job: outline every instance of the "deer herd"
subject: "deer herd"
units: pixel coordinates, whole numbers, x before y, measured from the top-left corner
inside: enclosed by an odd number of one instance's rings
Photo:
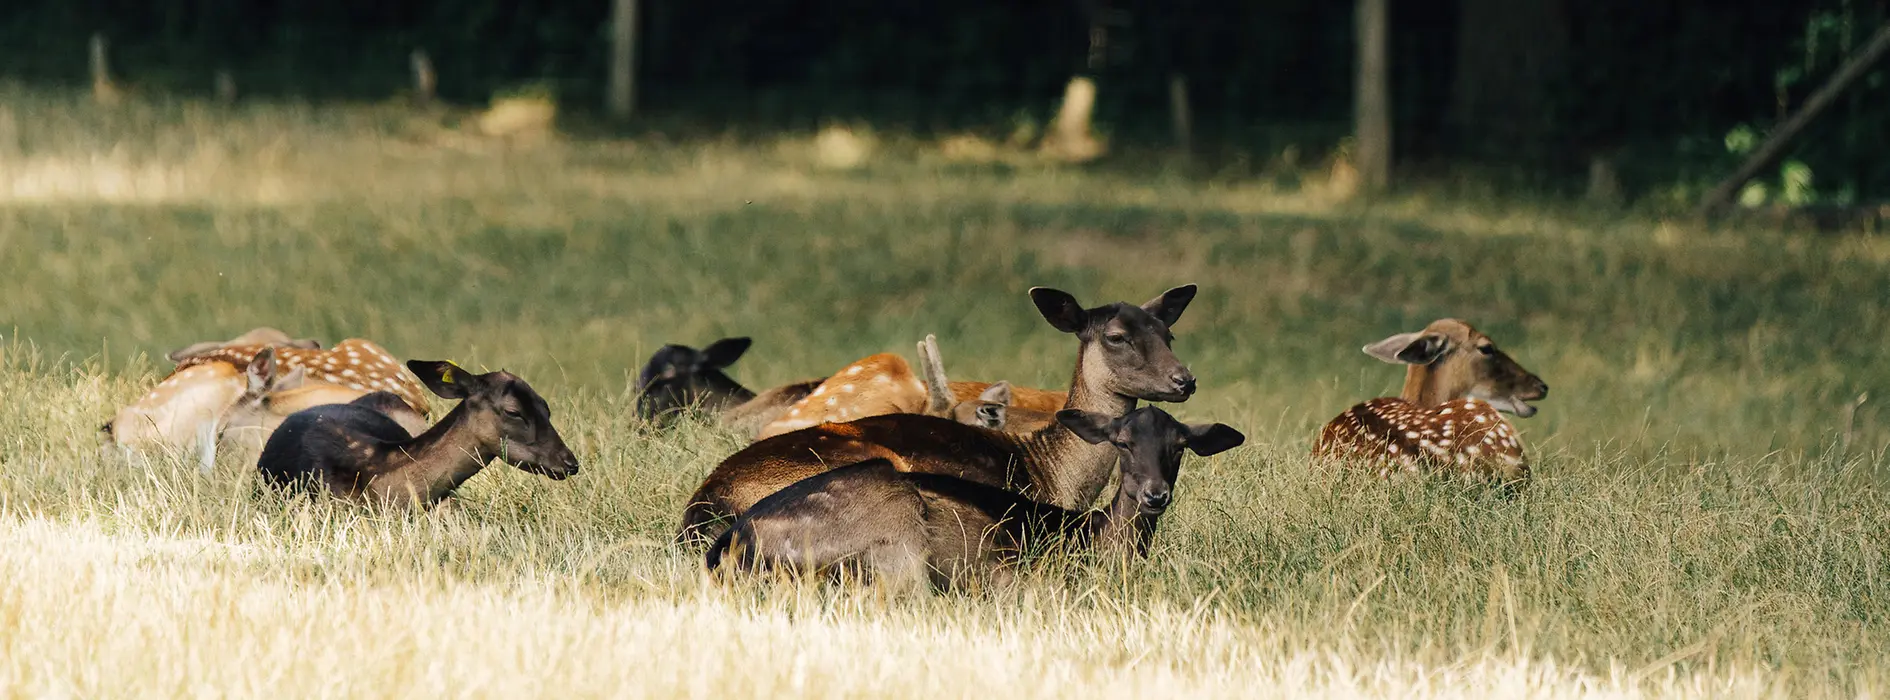
[[[1184,451],[1207,457],[1242,445],[1243,434],[1224,424],[1186,424],[1147,402],[1186,402],[1197,390],[1197,378],[1172,349],[1173,329],[1197,292],[1185,284],[1144,303],[1086,307],[1065,291],[1033,287],[1028,295],[1047,324],[1078,342],[1066,391],[947,379],[936,336],[917,343],[919,369],[895,352],[868,356],[823,377],[752,392],[725,373],[751,346],[747,338],[722,339],[701,349],[667,344],[650,358],[636,380],[638,416],[659,427],[698,414],[751,441],[716,465],[682,506],[676,542],[704,553],[707,570],[719,577],[762,572],[856,578],[900,590],[961,589],[1004,580],[1034,542],[1143,555],[1174,494]],[[169,354],[176,369],[101,428],[107,453],[133,460],[169,453],[211,470],[219,451],[233,453],[276,489],[327,495],[370,506],[425,509],[439,504],[494,459],[558,481],[579,474],[579,460],[555,428],[549,404],[524,379],[503,371],[476,374],[445,361],[397,360],[368,339],[347,339],[331,347],[260,327],[228,341],[199,343]],[[1502,413],[1530,417],[1548,386],[1464,321],[1444,319],[1363,347],[1366,355],[1407,368],[1401,395],[1360,402],[1327,423],[1314,441],[1313,456],[1378,473],[1456,473],[1517,487],[1528,479],[1528,462],[1517,434]],[[459,402],[435,422],[425,393]],[[1117,491],[1101,510],[1090,510],[1113,480]]]

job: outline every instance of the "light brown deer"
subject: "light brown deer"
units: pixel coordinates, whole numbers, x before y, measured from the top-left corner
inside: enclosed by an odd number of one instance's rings
[[[1114,450],[1091,444],[1057,423],[1026,436],[990,431],[924,415],[890,414],[843,423],[829,423],[761,440],[722,461],[686,503],[678,540],[713,539],[723,519],[739,515],[761,499],[797,481],[841,465],[882,457],[900,471],[945,474],[1015,491],[1030,498],[1068,509],[1088,508],[1114,473]],[[1120,302],[1085,310],[1068,292],[1034,287],[1029,293],[1039,312],[1056,330],[1076,335],[1079,341],[1072,384],[1064,407],[1115,418],[1127,414],[1141,400],[1185,402],[1196,390],[1195,376],[1172,354],[1170,329],[1196,294],[1193,284],[1172,289],[1139,307]]]
[[[1063,539],[1073,546],[1146,554],[1160,517],[1171,504],[1184,448],[1207,457],[1242,444],[1245,436],[1224,424],[1184,425],[1159,408],[1148,405],[1118,418],[1072,410],[1059,411],[1055,419],[1085,442],[1113,446],[1121,476],[1119,489],[1107,509],[1080,513],[1031,500],[1005,489],[946,475],[898,471],[890,460],[877,458],[807,478],[759,501],[718,538],[705,557],[708,570],[719,574],[725,562],[740,571],[774,570],[795,574],[843,574],[900,591],[913,592],[985,582],[999,583],[1027,544]]]
[[[1018,412],[1028,429],[1010,429],[1010,405],[1017,393],[1006,381],[993,384],[963,384],[963,388],[983,387],[969,398],[959,399],[944,374],[934,335],[917,345],[925,375],[923,382],[903,357],[893,353],[878,353],[854,362],[840,369],[757,434],[759,440],[825,423],[844,422],[877,415],[912,413],[950,419],[967,425],[1018,432],[1029,432],[1047,425],[1047,414],[1022,410]],[[1052,393],[1032,390],[1037,395]],[[1058,394],[1055,399],[1060,403],[1064,397]]]
[[[223,415],[245,391],[246,381],[243,372],[228,364],[215,363],[188,367],[171,374],[136,401],[123,407],[101,429],[105,450],[126,458],[167,454],[179,457],[195,454],[200,468],[207,471],[214,460],[217,429]]]
[[[305,378],[307,372],[300,368],[284,371],[282,364],[275,360],[276,350],[270,347],[257,355],[245,370],[247,389],[222,416],[218,437],[219,450],[230,450],[244,462],[253,464],[272,433],[292,414],[315,406],[354,403],[371,392]],[[387,399],[360,404],[386,414],[411,435],[418,435],[428,428],[427,419],[390,392],[378,392]]]
[[[430,412],[423,388],[413,377],[405,372],[394,357],[379,345],[364,339],[350,338],[327,350],[292,347],[276,347],[276,359],[284,366],[284,371],[303,370],[309,380],[323,382],[363,392],[386,390],[398,395],[424,417]],[[225,345],[185,356],[179,362],[178,371],[207,364],[218,363],[226,364],[240,371],[247,367],[268,345]]]
[[[1548,385],[1495,346],[1490,339],[1461,320],[1441,318],[1419,332],[1401,333],[1363,348],[1364,352],[1385,362],[1407,364],[1406,379],[1400,397],[1374,399],[1348,409],[1325,426],[1314,447],[1314,455],[1376,466],[1382,474],[1431,468],[1464,472],[1514,481],[1526,479],[1529,467],[1520,441],[1500,411],[1528,418],[1538,410],[1528,403],[1546,397]]]
[[[523,379],[503,371],[475,375],[446,361],[413,361],[407,365],[439,397],[461,400],[443,419],[418,436],[412,435],[386,415],[365,405],[386,394],[377,391],[348,404],[317,406],[291,415],[270,437],[256,465],[266,482],[278,488],[310,488],[350,501],[400,507],[432,507],[495,459],[513,463],[522,470],[560,481],[578,473],[579,463],[551,422],[549,406]]]

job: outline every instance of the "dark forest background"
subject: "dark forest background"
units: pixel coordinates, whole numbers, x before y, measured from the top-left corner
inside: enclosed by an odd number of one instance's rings
[[[710,129],[803,128],[836,118],[922,131],[1001,127],[1022,113],[1047,115],[1073,73],[1094,74],[1100,85],[1097,119],[1117,142],[1163,143],[1168,133],[1167,77],[1187,76],[1199,150],[1273,158],[1290,145],[1303,152],[1324,153],[1349,133],[1353,90],[1353,3],[1341,0],[1119,0],[1103,5],[1073,0],[967,0],[952,3],[873,0],[641,0],[636,90],[641,115],[682,119]],[[1726,170],[1885,21],[1885,0],[1392,0],[1390,53],[1396,159],[1401,172],[1491,167],[1510,179],[1549,187],[1580,182],[1592,157],[1610,156],[1637,189],[1709,181]],[[48,86],[85,82],[86,38],[98,31],[110,39],[115,73],[145,89],[208,94],[214,69],[230,69],[246,96],[378,100],[406,86],[409,51],[424,47],[438,66],[442,97],[477,104],[501,90],[532,83],[552,87],[566,111],[601,105],[606,67],[609,0],[6,0],[0,10],[0,76]],[[1798,142],[1784,168],[1810,177],[1789,194],[1802,202],[1873,202],[1890,193],[1890,89],[1879,66]],[[1100,68],[1089,62],[1092,26],[1107,27],[1107,50]]]

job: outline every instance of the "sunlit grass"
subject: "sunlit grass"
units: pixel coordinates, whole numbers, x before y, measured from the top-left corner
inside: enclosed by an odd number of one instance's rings
[[[545,695],[1279,695],[1855,695],[1882,686],[1890,650],[1890,500],[1885,499],[1890,261],[1872,236],[1815,237],[1417,194],[1373,205],[1339,204],[1259,185],[1039,168],[931,166],[921,142],[888,135],[856,170],[821,170],[812,133],[790,148],[739,141],[492,141],[394,108],[136,103],[105,111],[76,98],[10,90],[0,108],[0,251],[0,688],[42,694]],[[667,544],[685,495],[739,440],[704,425],[655,434],[631,420],[630,377],[659,344],[750,334],[757,344],[733,373],[753,387],[807,377],[937,332],[953,376],[1058,387],[1068,380],[1074,344],[1038,319],[1022,294],[1030,285],[1060,286],[1087,303],[1144,299],[1183,281],[1203,289],[1174,331],[1204,390],[1175,413],[1239,426],[1251,446],[1185,466],[1176,506],[1146,563],[1054,562],[998,595],[891,603],[828,591],[722,590],[702,580],[698,556]],[[161,374],[163,351],[262,325],[329,340],[364,335],[400,354],[517,371],[546,395],[585,472],[559,484],[498,465],[471,481],[460,509],[426,516],[384,515],[260,492],[239,463],[202,478],[184,463],[135,472],[97,459],[96,426]],[[1399,372],[1358,353],[1359,345],[1448,314],[1469,319],[1554,387],[1539,417],[1520,422],[1538,479],[1515,501],[1458,485],[1362,480],[1316,468],[1304,456],[1315,427],[1353,401],[1396,390]]]

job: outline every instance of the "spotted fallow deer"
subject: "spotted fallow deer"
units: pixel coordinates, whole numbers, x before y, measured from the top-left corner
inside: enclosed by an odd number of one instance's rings
[[[744,336],[719,340],[700,350],[687,346],[674,344],[666,345],[653,354],[640,372],[636,386],[638,394],[637,412],[645,420],[666,424],[689,410],[699,410],[715,416],[718,423],[751,437],[785,413],[792,405],[812,392],[824,379],[805,380],[773,388],[756,394],[722,372],[746,352],[752,341]]]
[[[1087,442],[1059,423],[1024,436],[987,430],[918,414],[890,414],[808,428],[759,441],[725,459],[708,476],[685,505],[678,541],[689,542],[715,538],[724,520],[741,514],[759,500],[795,482],[838,466],[882,457],[900,471],[943,474],[1002,488],[1066,509],[1084,509],[1093,503],[1114,473],[1114,450]],[[1139,306],[1119,302],[1085,310],[1068,292],[1034,287],[1029,293],[1040,314],[1057,330],[1077,336],[1079,343],[1072,384],[1064,406],[1115,419],[1129,413],[1140,400],[1180,402],[1194,395],[1196,378],[1172,353],[1170,329],[1196,294],[1195,286],[1185,284]]]
[[[917,345],[925,375],[923,382],[904,358],[895,353],[879,353],[853,362],[839,370],[756,435],[758,440],[825,423],[846,422],[872,416],[899,413],[915,413],[950,419],[967,425],[1018,432],[1031,432],[1048,424],[1047,413],[1018,409],[1019,427],[1011,427],[1011,404],[1017,396],[1028,394],[1040,406],[1047,396],[1053,396],[1057,406],[1066,398],[1061,394],[1030,389],[1015,389],[1006,382],[991,384],[964,383],[956,387],[946,380],[935,337],[930,335]],[[967,399],[958,399],[957,391],[979,389]]]
[[[1431,468],[1463,472],[1513,481],[1527,479],[1528,465],[1520,440],[1500,412],[1529,418],[1538,410],[1528,403],[1546,397],[1548,385],[1495,346],[1489,338],[1461,320],[1443,319],[1433,322],[1422,331],[1398,334],[1363,348],[1364,353],[1388,363],[1408,365],[1401,396],[1374,399],[1349,408],[1325,426],[1315,445],[1313,455],[1376,466],[1382,474]]]
[[[264,350],[253,359],[245,371],[247,386],[245,391],[222,416],[218,437],[219,449],[229,449],[245,462],[253,464],[270,436],[287,417],[297,412],[321,405],[353,403],[372,393],[335,384],[307,379],[305,370],[300,368],[285,371],[275,357],[276,351],[272,348]],[[382,391],[379,398],[359,404],[386,414],[411,435],[418,435],[428,427],[427,419],[393,393]]]
[[[1086,442],[1113,447],[1121,476],[1117,494],[1103,511],[1078,512],[1031,500],[1011,491],[947,475],[900,471],[887,459],[877,458],[809,477],[759,501],[718,538],[705,556],[708,570],[719,575],[725,562],[738,571],[770,570],[800,575],[839,574],[905,592],[955,588],[978,582],[999,582],[1027,544],[1062,540],[1075,547],[1093,547],[1145,556],[1159,520],[1171,503],[1185,448],[1206,457],[1242,444],[1245,436],[1225,424],[1185,425],[1157,407],[1146,406],[1118,418],[1068,409],[1054,415],[1059,423]]]
[[[418,436],[411,435],[394,420],[367,405],[384,395],[377,391],[348,404],[318,406],[292,414],[271,434],[257,465],[266,482],[280,488],[310,488],[350,501],[400,507],[432,507],[497,458],[523,470],[560,481],[578,473],[579,463],[552,424],[548,403],[522,379],[503,371],[473,374],[447,361],[414,361],[406,364],[438,396],[461,401],[443,419]]]
[[[430,411],[424,390],[415,379],[404,371],[394,357],[379,345],[364,339],[350,338],[329,349],[306,349],[294,347],[275,347],[275,357],[285,371],[302,370],[308,379],[364,392],[383,390],[395,393],[424,418]],[[226,345],[186,356],[179,363],[177,371],[210,364],[226,364],[241,372],[268,346],[248,345]]]

